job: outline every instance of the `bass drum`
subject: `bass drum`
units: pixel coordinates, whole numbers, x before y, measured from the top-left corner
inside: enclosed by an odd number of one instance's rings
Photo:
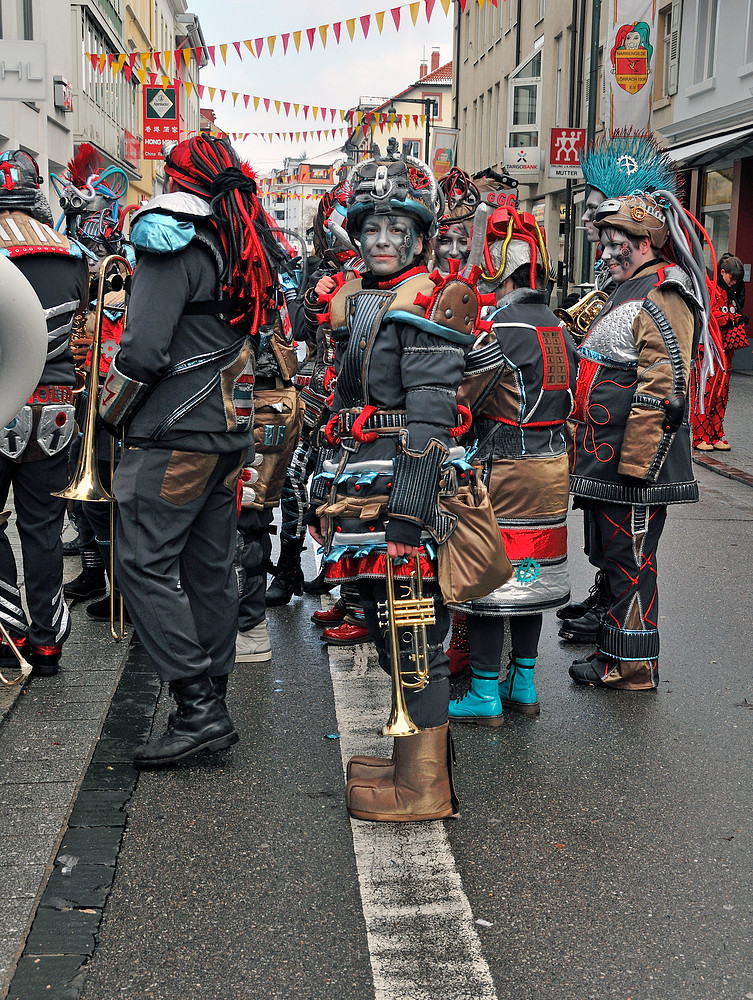
[[[10,259],[0,254],[0,428],[5,427],[21,409],[35,389],[43,370],[47,353],[47,326],[42,306],[32,286]]]

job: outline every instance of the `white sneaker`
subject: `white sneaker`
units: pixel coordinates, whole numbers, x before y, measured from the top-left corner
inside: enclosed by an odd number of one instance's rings
[[[236,638],[236,662],[263,662],[271,660],[271,645],[267,630],[266,620],[262,620],[258,625],[246,632],[239,631]]]

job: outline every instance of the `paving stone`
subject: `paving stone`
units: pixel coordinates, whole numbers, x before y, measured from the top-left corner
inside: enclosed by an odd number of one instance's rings
[[[136,715],[115,713],[110,713],[103,727],[102,732],[102,737],[123,740],[137,739],[140,743],[147,737],[151,729],[152,723],[151,716]]]
[[[117,827],[79,827],[67,829],[56,857],[66,854],[78,858],[81,862],[91,865],[114,866],[122,837],[122,829]]]
[[[101,790],[88,789],[80,791],[68,822],[70,827],[81,827],[124,826],[127,818],[125,806],[131,795],[131,789]]]
[[[103,738],[98,741],[92,760],[93,763],[104,763],[121,762],[132,763],[134,751],[141,741],[137,739],[126,740],[107,738]]]
[[[101,910],[96,908],[74,908],[67,910],[60,910],[47,907],[42,903],[34,920],[24,953],[25,956],[57,955],[93,955],[97,932],[102,916]]]
[[[63,874],[63,867],[58,864],[52,873],[46,888],[42,905],[49,905],[53,899],[64,902],[66,906],[77,908],[102,908],[110,890],[114,874],[114,867],[110,866],[78,863],[67,876]]]
[[[36,829],[33,834],[26,833],[21,839],[0,834],[0,858],[17,865],[46,865],[50,858],[52,847],[50,836],[41,834]]]
[[[114,764],[108,763],[92,763],[87,770],[81,786],[81,790],[99,789],[104,790],[126,789],[131,790],[134,786],[139,773],[131,764],[124,762],[118,762]]]
[[[58,835],[67,807],[52,813],[42,810],[37,806],[33,806],[8,812],[4,809],[0,811],[0,838],[4,837],[20,841],[26,836],[29,830],[34,830],[37,834],[50,835]]]
[[[84,977],[80,970],[83,958],[79,955],[69,956],[21,957],[6,1000],[40,1000],[45,997],[55,1000],[72,1000],[79,996]]]

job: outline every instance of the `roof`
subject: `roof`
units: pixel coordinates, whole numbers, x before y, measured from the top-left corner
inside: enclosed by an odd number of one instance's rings
[[[439,67],[434,71],[417,80],[414,86],[422,86],[427,84],[442,85],[452,85],[453,79],[453,64],[451,59],[450,61]]]

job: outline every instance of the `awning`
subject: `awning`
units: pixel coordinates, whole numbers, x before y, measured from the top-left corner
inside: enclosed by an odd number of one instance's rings
[[[687,167],[707,166],[733,153],[743,151],[745,146],[751,146],[750,151],[745,151],[741,155],[753,155],[753,124],[742,129],[709,137],[673,147],[666,150],[680,166]]]

